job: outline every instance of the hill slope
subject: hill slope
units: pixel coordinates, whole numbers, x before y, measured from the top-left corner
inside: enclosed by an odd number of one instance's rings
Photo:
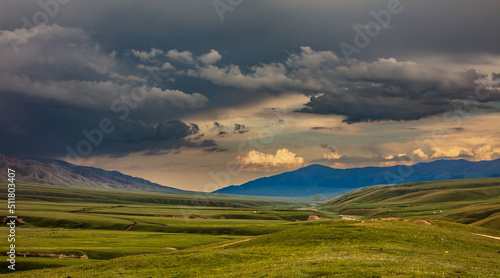
[[[98,263],[69,267],[21,272],[10,274],[8,277],[140,277],[397,277],[498,277],[500,273],[500,244],[498,240],[476,235],[472,233],[489,233],[487,229],[471,229],[463,225],[435,222],[430,226],[407,222],[325,222],[299,224],[294,228],[281,232],[245,239],[240,239],[176,251],[165,254],[129,256]]]
[[[336,169],[320,165],[312,165],[290,172],[251,181],[239,186],[231,186],[214,191],[220,193],[269,196],[303,197],[321,193],[326,196],[334,196],[357,188],[380,184],[399,184],[407,182],[436,181],[440,180],[500,177],[500,159],[491,161],[472,162],[464,160],[440,160],[428,163],[419,163],[412,166],[372,167],[345,169]]]
[[[156,184],[144,179],[123,174],[117,171],[108,171],[98,168],[79,166],[59,160],[45,159],[20,159],[0,154],[0,169],[12,168],[16,170],[16,179],[21,182],[27,182],[41,184],[46,184],[85,187],[114,188],[133,190],[164,191],[164,192],[179,193],[186,192],[181,190]],[[0,171],[0,180],[6,180],[7,171]]]
[[[327,203],[323,208],[324,209],[347,215],[357,215],[371,218],[378,217],[422,217],[475,225],[500,230],[500,178],[490,178],[488,179],[454,180],[430,182],[412,183],[387,186],[375,186],[364,188],[355,192],[336,198]]]

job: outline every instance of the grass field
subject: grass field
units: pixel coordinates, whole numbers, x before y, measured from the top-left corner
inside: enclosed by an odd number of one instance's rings
[[[498,277],[500,273],[500,241],[472,234],[467,226],[457,224],[450,226],[436,222],[429,226],[418,223],[405,222],[343,221],[327,221],[313,223],[297,224],[295,228],[267,235],[257,236],[250,240],[230,245],[212,244],[166,253],[123,257],[103,262],[67,267],[21,272],[8,277],[210,277],[399,277]],[[492,230],[476,228],[481,233],[488,233]]]
[[[130,232],[103,230],[84,230],[33,228],[20,228],[16,236],[16,250],[19,254],[19,268],[23,270],[48,267],[55,267],[63,265],[84,264],[130,255],[160,253],[171,252],[175,250],[180,250],[195,246],[244,238],[239,236],[219,236],[191,234],[178,234],[143,232]],[[2,272],[6,272],[6,255],[1,257]],[[7,228],[2,228],[3,233]],[[86,255],[86,259],[80,258]],[[59,256],[66,256],[60,259]]]
[[[322,209],[335,212],[340,214],[361,216],[366,218],[387,217],[411,217],[443,220],[473,225],[500,230],[500,179],[496,178],[488,179],[456,180],[433,182],[412,183],[399,185],[369,187],[337,198],[324,205]]]
[[[17,228],[16,237],[16,251],[18,255],[17,270],[57,267],[76,264],[86,264],[119,257],[141,254],[164,253],[214,243],[232,241],[294,228],[297,221],[307,220],[309,215],[338,218],[335,214],[318,212],[306,209],[308,205],[313,199],[254,197],[217,195],[209,198],[203,194],[182,195],[161,193],[90,189],[27,184],[17,184],[16,213],[22,222]],[[2,256],[0,273],[8,272],[6,257]],[[6,238],[9,230],[5,227],[1,227],[0,234]]]
[[[16,273],[8,273],[6,256],[0,256],[0,272],[10,277],[393,277],[500,277],[500,240],[483,236],[500,237],[497,221],[500,179],[479,180],[464,180],[371,187],[332,200],[320,206],[317,199],[277,198],[219,195],[212,198],[205,194],[177,195],[161,193],[73,188],[27,184],[18,184],[16,212],[22,221],[16,232]],[[360,221],[341,221],[339,215],[358,215]],[[6,238],[8,231],[6,227],[1,227],[0,236]],[[307,220],[312,214],[323,219],[313,221]],[[4,255],[8,246],[6,241],[0,249]]]

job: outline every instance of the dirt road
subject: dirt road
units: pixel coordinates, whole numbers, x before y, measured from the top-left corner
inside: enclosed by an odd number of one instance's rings
[[[219,248],[228,246],[236,244],[243,242],[249,241],[253,239],[254,238],[246,238],[248,239],[241,240],[234,242],[229,243],[218,246],[212,247],[215,248]]]
[[[358,216],[350,215],[340,215],[341,219],[344,220],[359,220],[359,217]]]
[[[500,237],[493,236],[482,234],[472,233],[472,234],[485,237],[495,239],[500,240]]]

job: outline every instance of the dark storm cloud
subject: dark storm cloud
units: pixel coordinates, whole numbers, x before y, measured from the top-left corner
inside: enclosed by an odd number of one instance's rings
[[[461,132],[465,131],[465,129],[461,127],[453,127],[452,130],[456,132]]]
[[[201,144],[199,145],[202,147],[213,147],[217,146],[216,142],[213,140],[203,140]]]
[[[116,130],[111,133],[108,137],[108,141],[128,143],[135,143],[151,141],[173,141],[185,138],[190,135],[197,134],[199,130],[196,124],[192,124],[188,125],[178,120],[162,122],[155,126],[151,126],[139,121],[132,121],[129,120],[125,121],[121,121],[116,124]]]
[[[315,126],[316,127],[311,127],[311,130],[335,130],[333,129],[337,130],[341,130],[342,128],[341,126],[331,127]]]
[[[225,152],[229,150],[227,149],[217,147],[213,147],[211,148],[207,148],[203,150],[206,152]]]
[[[249,128],[242,124],[234,124],[234,129],[233,133],[242,134],[249,132]]]
[[[379,11],[387,8],[388,0],[366,1],[317,1],[313,2],[294,0],[268,1],[245,1],[231,12],[224,13],[225,20],[221,22],[213,6],[213,1],[196,0],[192,1],[166,1],[154,0],[146,1],[116,0],[106,1],[89,0],[85,1],[73,1],[59,8],[59,12],[48,22],[70,27],[81,27],[96,38],[106,49],[121,52],[131,49],[147,50],[151,48],[188,50],[194,53],[203,54],[212,49],[227,53],[227,57],[238,64],[259,61],[269,62],[284,55],[283,50],[292,50],[304,45],[309,45],[316,49],[330,49],[341,54],[339,44],[343,41],[351,43],[355,34],[352,26],[366,23],[373,20],[370,10]],[[358,58],[370,60],[390,55],[397,58],[403,58],[407,55],[427,53],[499,53],[500,39],[497,35],[499,2],[494,0],[486,0],[479,3],[464,0],[454,1],[449,0],[433,2],[401,0],[402,12],[391,17],[390,27],[373,40],[374,45],[364,49]],[[12,30],[23,26],[22,16],[30,19],[41,9],[37,0],[4,2],[0,14],[2,29]],[[266,42],[256,44],[252,42]]]
[[[338,85],[341,89],[333,90],[317,96],[312,96],[310,100],[300,112],[343,115],[345,122],[350,123],[369,121],[396,120],[415,120],[459,109],[467,111],[474,109],[496,109],[486,104],[478,104],[474,105],[466,104],[465,100],[472,100],[477,102],[500,101],[499,91],[491,88],[481,88],[478,83],[485,78],[475,70],[470,70],[463,72],[448,72],[427,66],[427,67],[412,63],[400,62],[393,60],[380,60],[376,62],[353,64],[346,68],[341,75],[346,80]],[[482,94],[476,93],[478,87],[482,89]],[[489,97],[483,98],[483,93]]]
[[[122,155],[134,151],[144,151],[154,154],[182,146],[205,147],[191,125],[176,120],[186,115],[234,105],[246,105],[273,94],[302,93],[312,97],[301,112],[344,115],[347,122],[390,120],[413,120],[438,114],[462,105],[482,77],[477,71],[447,72],[404,61],[426,55],[451,55],[451,60],[474,63],[492,63],[475,59],[483,54],[500,55],[500,38],[497,34],[500,23],[497,19],[500,1],[441,1],[430,3],[423,1],[402,1],[403,13],[393,16],[389,28],[385,28],[349,65],[343,60],[339,46],[341,42],[352,43],[355,33],[352,27],[373,20],[370,11],[385,9],[388,1],[300,1],[296,0],[268,1],[247,1],[224,15],[225,21],[221,22],[210,1],[169,1],[151,0],[71,1],[47,17],[47,24],[26,30],[25,19],[33,22],[33,15],[45,10],[39,4],[49,1],[28,0],[24,1],[4,1],[0,10],[0,128],[0,152],[19,154],[62,155],[67,145],[73,146],[82,140],[82,129],[94,129],[104,117],[111,119],[117,130],[106,136],[101,146],[95,148],[93,154],[104,153]],[[246,132],[246,128],[234,126],[223,132]],[[493,90],[488,101],[498,101],[498,94]],[[139,101],[132,101],[139,96],[146,96]],[[153,77],[150,71],[162,73]],[[398,60],[378,60],[393,57]],[[16,55],[13,45],[20,50]]]
[[[321,148],[327,149],[329,151],[335,153],[336,151],[335,149],[327,144],[321,144],[321,146],[320,144]]]
[[[0,118],[0,143],[3,152],[14,155],[59,156],[65,156],[72,150],[78,153],[81,142],[86,142],[87,146],[91,146],[91,153],[79,156],[86,157],[92,155],[102,155],[125,156],[132,152],[140,152],[144,151],[150,154],[183,147],[196,148],[202,148],[207,146],[206,142],[201,142],[196,125],[174,120],[162,122],[156,125],[147,124],[141,121],[121,120],[111,113],[98,113],[85,109],[69,108],[44,101],[36,101],[26,100],[20,103],[15,100],[9,100],[9,108],[3,109],[3,113],[19,116],[15,118]],[[108,133],[103,133],[99,126],[103,119],[109,120],[112,131]],[[4,98],[0,98],[3,102]]]
[[[310,100],[300,112],[320,114],[332,114],[345,116],[345,122],[350,123],[389,120],[415,120],[456,110],[470,111],[474,109],[497,109],[485,102],[500,101],[500,91],[488,85],[480,85],[487,80],[487,76],[474,69],[457,72],[411,61],[399,61],[393,58],[386,59],[382,58],[372,62],[342,59],[330,51],[316,51],[308,47],[301,47],[300,53],[291,53],[284,62],[262,63],[245,70],[236,65],[214,65],[197,67],[190,71],[190,75],[206,79],[218,85],[253,92],[265,91],[275,94],[294,92],[312,95]],[[471,100],[481,103],[473,105],[467,102]]]
[[[199,148],[217,146],[216,142],[205,140],[200,142],[195,139],[199,131],[198,125],[192,123],[188,124],[178,120],[174,120],[161,122],[154,126],[148,125],[140,121],[132,121],[128,120],[122,121],[117,121],[114,125],[113,131],[108,134],[104,133],[101,144],[95,147],[95,154],[100,154],[111,155],[116,157],[125,156],[132,152],[144,152],[145,155],[161,155],[170,153],[174,150],[178,150],[182,147]],[[81,139],[88,140],[92,142],[91,138],[98,139],[95,129],[82,132],[83,137]],[[69,146],[77,151],[79,141]],[[92,134],[91,136],[85,134]]]
[[[208,101],[206,97],[196,92],[188,93],[173,89],[163,89],[150,85],[152,77],[148,75],[146,71],[140,71],[124,66],[121,61],[115,58],[116,52],[104,52],[98,43],[93,40],[90,35],[80,28],[71,28],[55,25],[45,26],[36,27],[28,33],[25,29],[17,29],[13,31],[0,31],[0,46],[2,61],[0,68],[0,90],[4,92],[10,92],[32,97],[48,99],[71,106],[102,110],[108,110],[113,101],[120,97],[135,97],[138,109],[153,105],[160,109],[170,106],[180,108],[196,108],[203,107]],[[22,50],[17,54],[12,53],[12,38],[18,39],[23,43],[18,46]],[[143,110],[152,110],[148,107]]]
[[[193,138],[198,136],[198,126],[176,120],[164,121],[157,124],[147,124],[141,121],[131,120],[121,120],[112,112],[103,112],[57,104],[49,100],[39,100],[3,94],[0,97],[0,108],[5,115],[17,115],[13,117],[0,117],[0,144],[2,152],[14,155],[29,156],[53,156],[64,157],[70,153],[75,151],[81,158],[96,155],[125,156],[132,152],[149,152],[149,154],[158,153],[183,147],[195,147],[202,148],[208,146]],[[106,133],[100,128],[100,124],[103,119],[109,119],[111,132]],[[87,154],[86,146],[91,146],[91,151]],[[85,147],[81,142],[87,142]],[[82,148],[84,152],[78,152]]]
[[[0,55],[2,59],[0,66],[0,106],[4,116],[0,118],[0,130],[2,134],[0,141],[0,151],[17,155],[30,155],[61,156],[68,152],[68,148],[75,150],[80,142],[90,140],[83,132],[99,129],[99,125],[103,119],[110,119],[114,131],[101,137],[93,133],[97,141],[88,155],[106,154],[115,155],[125,155],[133,151],[162,150],[183,146],[197,147],[196,142],[190,142],[188,137],[198,133],[199,129],[195,124],[186,124],[174,118],[188,110],[193,111],[206,105],[208,99],[200,93],[186,93],[173,89],[162,89],[147,82],[152,76],[137,74],[137,70],[124,66],[115,57],[115,53],[106,53],[82,28],[69,28],[55,25],[37,27],[28,33],[24,30],[0,31]],[[25,39],[22,45],[23,49],[17,54],[12,54],[11,37]]]
[[[234,127],[226,126],[223,125],[215,121],[213,125],[210,129],[211,132],[215,132],[219,136],[223,137],[229,134],[244,134],[250,131],[250,129],[246,126],[243,124],[234,123]]]

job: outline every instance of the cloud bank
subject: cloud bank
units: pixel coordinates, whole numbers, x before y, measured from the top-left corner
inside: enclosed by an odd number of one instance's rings
[[[186,93],[180,90],[155,86],[153,78],[144,71],[141,76],[135,69],[128,66],[118,59],[115,51],[106,52],[82,28],[64,27],[55,24],[38,26],[32,29],[16,29],[12,31],[0,31],[0,106],[6,114],[15,112],[17,117],[1,117],[0,122],[0,129],[3,135],[0,139],[3,149],[20,155],[65,155],[66,146],[73,147],[86,137],[81,132],[94,128],[103,119],[113,119],[114,131],[103,139],[103,145],[95,149],[95,154],[123,155],[133,151],[147,151],[185,146],[199,146],[188,137],[197,133],[192,126],[175,119],[176,112],[183,110],[195,110],[205,107],[209,101],[207,97],[197,92]],[[162,50],[153,48],[148,52],[131,50],[127,55],[135,57],[143,62],[149,62],[166,55]],[[19,42],[20,52],[15,55],[11,55],[13,38],[26,40]],[[41,144],[43,149],[37,148]]]
[[[298,112],[315,114],[344,116],[344,122],[350,123],[384,121],[411,121],[459,110],[470,112],[479,109],[497,111],[496,107],[489,102],[500,102],[500,91],[494,80],[496,75],[487,75],[475,69],[451,70],[412,61],[400,61],[394,58],[380,58],[370,62],[353,59],[348,61],[338,56],[333,51],[317,51],[308,46],[302,46],[299,53],[289,53],[285,59],[268,63],[260,63],[246,68],[233,64],[214,65],[223,57],[214,49],[198,58],[201,63],[194,60],[191,52],[171,50],[167,53],[176,53],[170,57],[188,64],[186,69],[178,69],[175,74],[208,81],[215,85],[251,94],[257,98],[272,95],[299,93],[311,97]]]

